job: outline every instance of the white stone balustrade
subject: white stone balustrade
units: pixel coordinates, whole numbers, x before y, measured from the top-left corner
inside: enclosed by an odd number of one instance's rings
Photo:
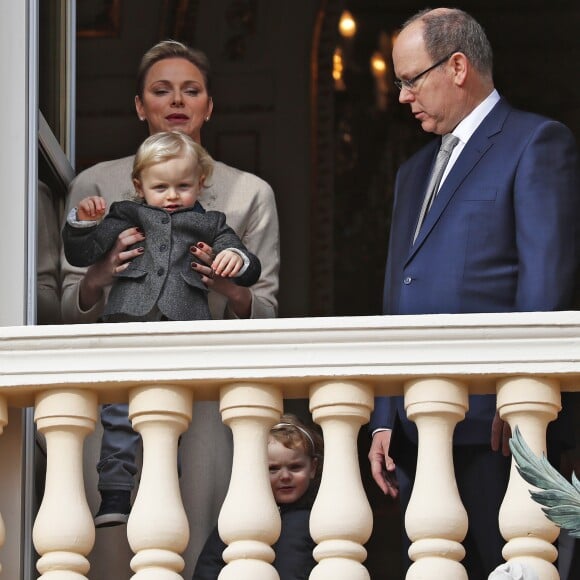
[[[235,383],[222,389],[220,403],[222,419],[232,429],[234,448],[231,482],[219,517],[218,526],[220,536],[228,545],[223,555],[226,565],[219,575],[219,580],[277,580],[279,576],[271,564],[274,559],[274,552],[270,546],[276,541],[280,533],[280,516],[272,494],[268,474],[267,444],[269,429],[279,420],[283,406],[281,391],[277,388],[255,384]]]
[[[94,545],[95,533],[92,517],[85,495],[82,466],[83,442],[87,434],[94,430],[97,417],[97,395],[92,391],[76,389],[53,389],[39,393],[36,398],[35,419],[38,429],[45,437],[48,458],[45,491],[43,500],[36,518],[33,533],[34,545],[40,556],[37,566],[41,580],[84,580],[89,569],[88,555]]]
[[[323,471],[319,492],[312,509],[310,524],[312,538],[318,543],[313,553],[318,563],[310,575],[310,580],[369,580],[369,574],[362,563],[366,557],[366,551],[363,545],[369,538],[372,531],[372,514],[360,478],[357,447],[357,436],[361,425],[368,422],[373,404],[373,392],[370,386],[358,382],[331,380],[312,385],[310,393],[310,407],[313,418],[322,428],[325,445]]]
[[[193,392],[183,387],[168,385],[150,385],[130,390],[129,396],[129,416],[136,431],[140,433],[143,443],[143,460],[140,484],[127,526],[129,543],[135,555],[131,562],[131,567],[135,573],[133,580],[180,580],[184,562],[181,554],[187,546],[189,535],[188,520],[182,503],[178,480],[177,453],[179,437],[188,427],[192,417]]]
[[[465,385],[453,380],[428,378],[412,381],[405,385],[405,407],[409,418],[416,423],[418,434],[418,452],[415,482],[405,517],[406,530],[412,543],[408,553],[413,561],[407,575],[408,580],[427,578],[452,578],[456,580],[467,580],[467,575],[460,561],[465,557],[465,551],[461,543],[467,533],[468,521],[467,514],[461,502],[454,475],[452,447],[452,438],[455,425],[464,418],[468,405],[468,391]],[[427,510],[425,501],[436,497],[436,501],[430,501]]]
[[[406,520],[414,563],[407,578],[466,580],[461,562],[467,518],[456,491],[451,455],[450,434],[467,409],[467,394],[497,393],[499,413],[513,427],[518,425],[530,447],[537,453],[545,449],[546,426],[559,412],[560,392],[580,390],[580,313],[553,313],[415,316],[158,323],[0,328],[0,433],[8,421],[8,408],[34,406],[37,427],[47,440],[46,490],[34,527],[34,544],[40,555],[37,566],[43,580],[85,580],[95,532],[84,493],[82,466],[83,440],[95,427],[98,402],[129,401],[134,426],[143,435],[144,457],[142,477],[127,532],[134,555],[131,565],[137,580],[180,580],[189,531],[177,483],[177,438],[190,425],[193,401],[221,399],[222,418],[232,429],[235,447],[232,480],[218,526],[228,545],[222,580],[276,580],[270,545],[278,538],[280,521],[268,486],[266,444],[268,429],[279,418],[283,398],[309,397],[313,417],[322,427],[326,446],[322,484],[311,517],[311,533],[318,543],[312,580],[367,580],[364,545],[371,531],[371,513],[359,478],[356,442],[358,430],[368,419],[374,395],[405,395],[406,409],[420,432],[417,478]],[[543,516],[514,469],[499,518],[506,542],[504,557],[534,566],[541,579],[556,580],[554,540],[558,531]],[[0,561],[20,557],[1,548],[12,531],[0,522]],[[438,486],[438,501],[433,505],[431,487]]]
[[[520,561],[533,567],[541,580],[557,580],[559,576],[553,563],[557,557],[557,551],[553,544],[559,533],[558,528],[545,517],[540,506],[532,500],[527,490],[529,486],[518,474],[514,462],[512,461],[509,484],[499,515],[500,531],[507,542],[503,550],[504,558],[509,561]],[[560,410],[560,388],[557,381],[530,377],[515,377],[498,381],[497,404],[501,418],[508,422],[512,430],[518,426],[527,444],[536,455],[546,454],[546,431],[548,423],[554,420]]]

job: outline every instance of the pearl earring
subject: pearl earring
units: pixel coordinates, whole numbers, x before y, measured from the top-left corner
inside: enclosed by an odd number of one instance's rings
[[[206,122],[209,122],[210,118],[209,116],[206,116],[205,119]]]

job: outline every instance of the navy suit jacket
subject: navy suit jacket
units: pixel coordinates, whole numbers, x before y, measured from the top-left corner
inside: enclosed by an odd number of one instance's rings
[[[412,240],[431,169],[440,144],[440,138],[431,142],[400,167],[396,181],[394,206],[384,290],[384,314],[469,313],[566,310],[572,307],[580,259],[580,173],[577,146],[572,133],[561,123],[533,114],[515,110],[502,98],[483,121],[464,147],[444,182],[414,244]],[[457,444],[489,443],[491,424],[495,411],[495,396],[470,397],[470,408],[466,418],[456,429],[455,440]],[[416,443],[416,428],[406,418],[401,397],[377,399],[370,428],[392,427],[399,421],[408,437]]]

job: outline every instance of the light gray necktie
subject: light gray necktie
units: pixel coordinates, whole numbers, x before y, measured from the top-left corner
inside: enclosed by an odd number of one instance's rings
[[[459,138],[450,133],[443,136],[441,145],[437,155],[436,159],[423,202],[413,239],[414,243],[418,235],[426,215],[430,208],[437,194],[442,177],[452,152],[459,141]]]

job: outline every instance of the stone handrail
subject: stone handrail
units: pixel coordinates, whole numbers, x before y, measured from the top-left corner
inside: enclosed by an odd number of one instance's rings
[[[96,426],[98,403],[128,400],[132,422],[143,438],[143,468],[140,486],[126,531],[134,554],[131,564],[135,580],[178,580],[184,564],[181,554],[187,545],[189,531],[178,484],[176,461],[178,437],[189,425],[195,400],[220,400],[221,416],[234,434],[234,458],[231,485],[219,519],[220,532],[228,546],[220,579],[276,579],[271,546],[279,533],[280,521],[269,487],[265,446],[268,428],[279,419],[283,398],[308,397],[314,420],[321,425],[325,440],[325,459],[321,487],[311,515],[311,535],[318,544],[314,554],[318,562],[311,579],[367,580],[364,544],[371,534],[372,517],[358,470],[356,439],[359,428],[368,421],[375,395],[405,395],[406,408],[419,430],[419,462],[415,487],[405,520],[414,562],[406,578],[468,578],[461,563],[467,516],[458,497],[451,456],[450,432],[467,411],[467,393],[497,393],[499,412],[514,427],[516,423],[535,454],[545,450],[546,425],[560,410],[560,390],[580,391],[580,313],[554,313],[372,317],[115,324],[49,327],[0,328],[0,432],[8,421],[8,407],[34,406],[37,429],[47,437],[47,469],[45,494],[34,525],[33,542],[40,556],[37,566],[43,580],[86,579],[95,533],[84,490],[82,468],[83,440]],[[514,468],[499,518],[507,560],[532,564],[542,579],[558,579],[553,544],[558,532],[531,499]],[[0,518],[0,545],[7,533]],[[437,507],[430,501],[436,486]]]

